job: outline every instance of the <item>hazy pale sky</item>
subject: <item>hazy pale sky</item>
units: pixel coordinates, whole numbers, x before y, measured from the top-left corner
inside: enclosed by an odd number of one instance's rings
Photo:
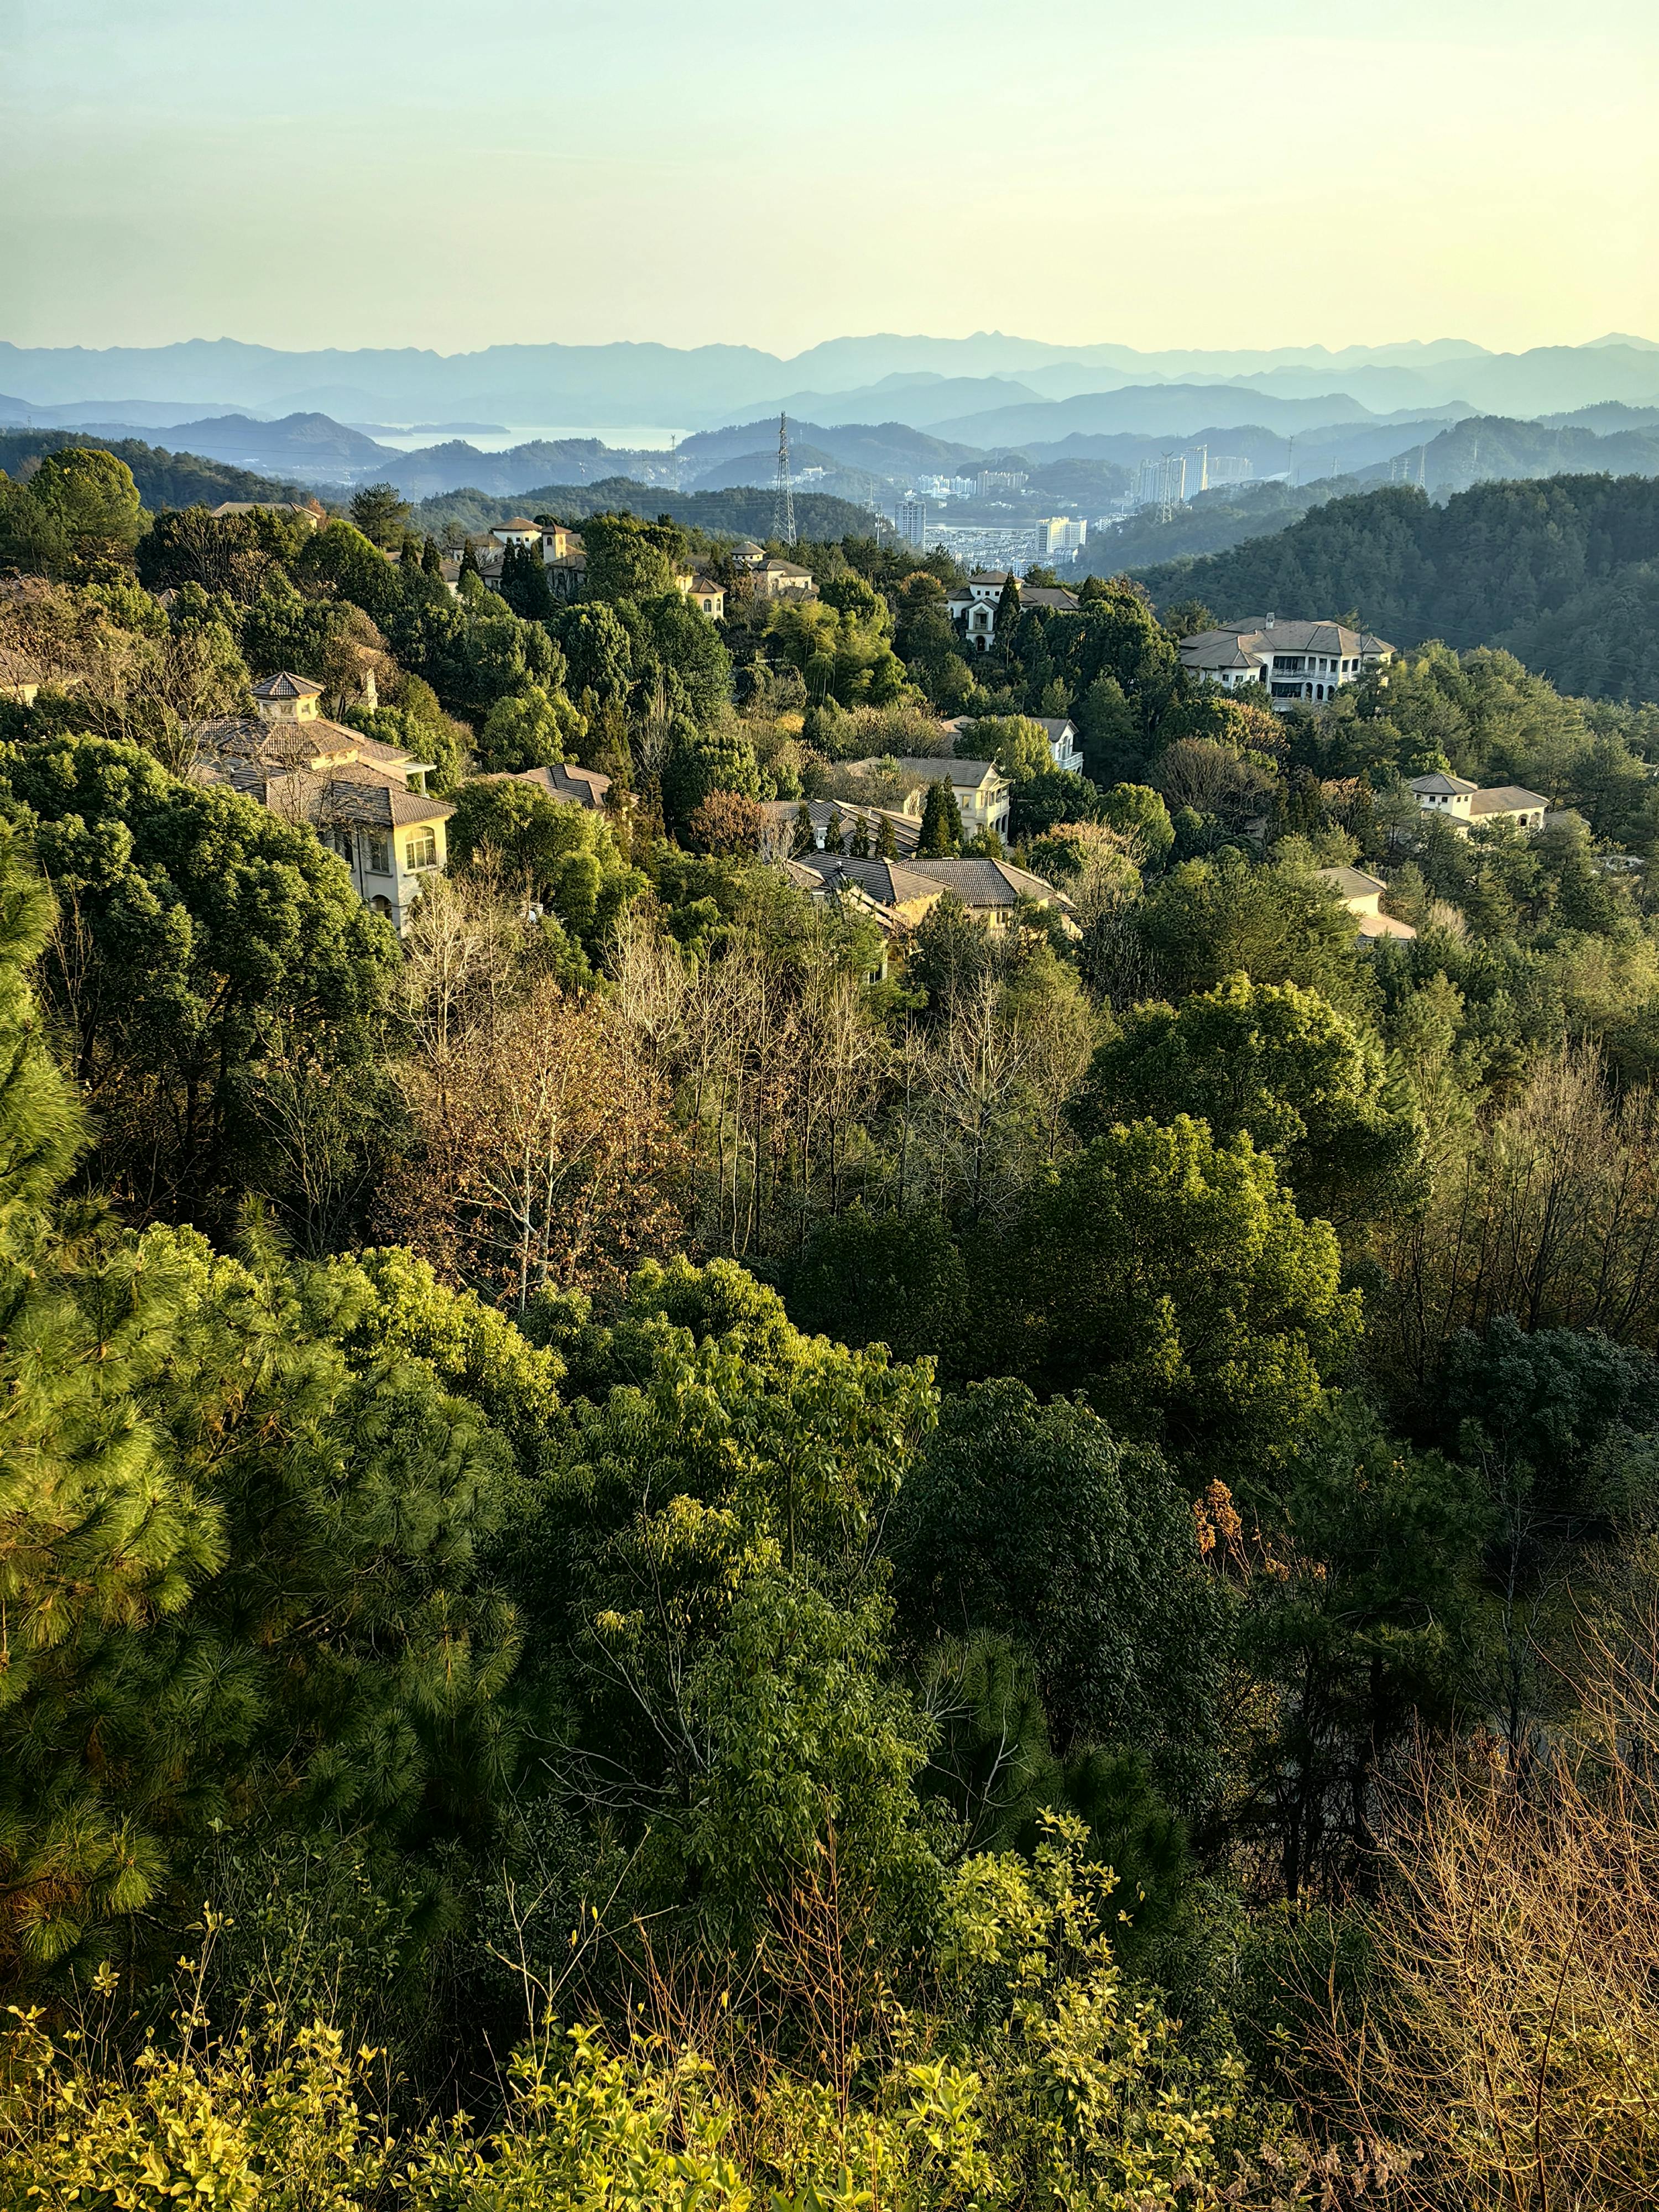
[[[1182,0],[0,0],[0,338],[94,346],[224,335],[280,345],[422,344],[453,352],[502,341],[740,341],[787,353],[842,332],[1005,331],[1066,343],[1242,346],[1460,336],[1504,349],[1587,340],[1613,329],[1659,337],[1659,4],[1638,0],[1379,0],[1369,7]]]

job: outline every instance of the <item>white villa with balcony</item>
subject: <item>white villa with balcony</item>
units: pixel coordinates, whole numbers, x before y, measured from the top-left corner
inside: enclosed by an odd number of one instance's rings
[[[1276,710],[1284,712],[1299,705],[1322,705],[1343,688],[1393,659],[1395,648],[1381,639],[1330,621],[1281,621],[1270,613],[1240,623],[1219,626],[1181,641],[1178,649],[1182,666],[1194,677],[1234,692],[1253,685],[1261,687]]]

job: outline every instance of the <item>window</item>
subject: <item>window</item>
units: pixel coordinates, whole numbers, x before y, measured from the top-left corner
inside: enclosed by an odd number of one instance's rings
[[[410,872],[436,866],[436,851],[435,833],[431,828],[416,830],[406,841],[405,866]]]
[[[383,833],[370,830],[367,837],[368,872],[378,875],[389,875],[392,872],[389,840]]]

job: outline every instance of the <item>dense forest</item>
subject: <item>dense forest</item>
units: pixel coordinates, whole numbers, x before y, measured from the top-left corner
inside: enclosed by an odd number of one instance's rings
[[[384,487],[329,521],[149,507],[116,456],[64,447],[0,488],[0,2206],[816,2212],[1394,2205],[1455,2212],[1651,2205],[1659,2185],[1659,708],[1572,697],[1488,642],[1423,645],[1322,708],[1281,715],[1189,681],[1176,644],[1206,613],[1093,577],[1073,614],[1002,596],[993,651],[969,659],[945,613],[951,564],[856,535],[796,545],[817,597],[765,600],[720,538],[618,512],[586,517],[586,597],[556,605],[533,556],[446,588],[434,539]],[[251,684],[283,670],[317,684],[336,736],[401,748],[453,797],[448,854],[398,938],[314,830],[198,772],[198,726],[252,712]],[[834,801],[830,839],[866,854],[899,761],[940,759],[925,823],[936,853],[1000,854],[950,819],[951,743],[1009,781],[1009,854],[1058,893],[991,927],[951,892],[897,933],[850,892],[809,896],[810,814],[787,866],[763,854],[766,802]],[[1578,580],[1640,557],[1634,490],[1583,484],[1341,503],[1308,522],[1335,549],[1380,514],[1401,548],[1484,513],[1517,595],[1548,515]],[[1548,797],[1537,835],[1427,819],[1407,781],[1437,766]],[[1310,568],[1261,586],[1283,613],[1389,612]],[[602,810],[493,775],[565,763],[611,777]],[[1401,933],[1362,941],[1332,871],[1369,871]],[[688,560],[727,581],[719,623],[674,586]],[[1041,715],[1076,720],[1086,773],[1056,769]],[[1468,552],[1459,605],[1501,592]]]
[[[110,452],[130,471],[146,507],[186,507],[195,503],[216,506],[226,501],[302,501],[311,495],[309,489],[280,483],[251,471],[189,453],[173,453],[137,440],[95,441],[73,431],[0,429],[0,471],[17,477],[48,454],[94,447]]]
[[[1437,505],[1412,488],[1387,488],[1322,505],[1277,535],[1251,539],[1224,553],[1139,571],[1158,605],[1196,596],[1225,618],[1311,606],[1355,611],[1366,626],[1401,647],[1438,638],[1461,649],[1492,645],[1507,649],[1565,690],[1596,698],[1641,701],[1659,696],[1659,483],[1648,477],[1583,477],[1479,484]]]

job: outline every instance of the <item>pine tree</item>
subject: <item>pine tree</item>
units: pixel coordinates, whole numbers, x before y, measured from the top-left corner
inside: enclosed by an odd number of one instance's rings
[[[823,849],[827,853],[841,854],[845,850],[842,820],[838,810],[832,810],[827,824]]]
[[[481,580],[481,574],[472,544],[469,538],[464,547],[459,565],[459,574],[461,579],[470,575]]]
[[[1017,574],[1011,569],[1007,574],[998,603],[993,632],[994,643],[1004,653],[1012,652],[1022,611],[1020,587]]]
[[[52,928],[52,902],[0,822],[0,1979],[107,1954],[112,1923],[148,1911],[165,1941],[162,1893],[218,1820],[343,1820],[392,1845],[479,1827],[514,1743],[495,1706],[514,1663],[513,1618],[471,1565],[475,1541],[497,1518],[507,1448],[475,1407],[447,1395],[431,1365],[369,1327],[355,1358],[344,1349],[373,1298],[366,1279],[294,1267],[250,1228],[251,1259],[223,1258],[191,1230],[123,1232],[53,1204],[82,1133],[76,1103],[46,1053],[27,971]]]
[[[0,823],[0,1972],[19,1954],[46,1965],[76,1947],[105,1913],[139,1909],[153,1893],[159,1854],[120,1806],[123,1784],[136,1804],[150,1795],[155,1772],[127,1773],[119,1752],[124,1725],[143,1716],[147,1701],[111,1654],[132,1627],[177,1609],[219,1554],[216,1510],[176,1477],[157,1426],[136,1402],[135,1387],[174,1350],[179,1285],[165,1262],[151,1264],[145,1243],[83,1232],[69,1246],[57,1235],[49,1201],[82,1137],[78,1107],[46,1052],[27,972],[52,926],[52,902]]]
[[[890,861],[897,856],[896,833],[890,817],[884,811],[879,816],[876,847],[876,857]]]
[[[855,818],[851,841],[848,849],[851,856],[864,859],[870,857],[871,852],[870,824],[867,815],[860,813]]]
[[[421,554],[421,567],[425,574],[434,576],[441,576],[441,557],[440,550],[434,538],[428,535],[423,540]]]
[[[955,854],[960,845],[962,831],[960,810],[950,781],[942,778],[930,784],[924,805],[917,850],[920,858],[946,857]]]
[[[816,849],[816,832],[807,803],[803,799],[799,805],[795,819],[792,851],[792,857],[799,857]]]

